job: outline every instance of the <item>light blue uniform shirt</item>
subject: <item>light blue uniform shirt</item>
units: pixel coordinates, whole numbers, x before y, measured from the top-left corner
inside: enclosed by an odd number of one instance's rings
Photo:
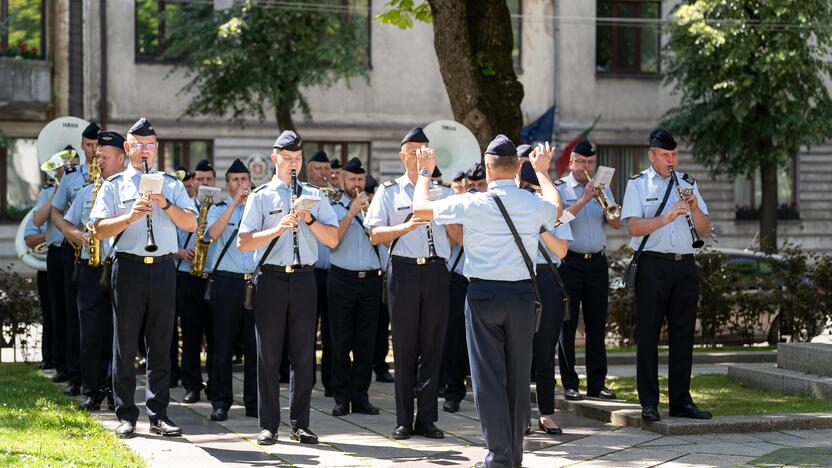
[[[329,270],[331,266],[331,253],[330,249],[320,242],[318,240],[318,258],[314,265],[315,269],[322,269]],[[329,202],[325,200],[321,202]]]
[[[230,245],[217,268],[217,271],[223,271],[235,273],[252,273],[255,268],[255,251],[240,252],[236,244],[237,235],[234,231],[239,228],[245,207],[238,204],[234,209],[224,230],[218,239],[213,242],[206,266],[206,272],[213,272],[219,256],[226,244],[230,240]],[[222,215],[228,208],[231,198],[225,200],[211,206],[208,212],[207,227],[211,227]],[[234,239],[230,238],[234,232]]]
[[[593,197],[578,213],[575,219],[569,222],[574,240],[569,242],[569,250],[580,253],[597,253],[604,249],[607,243],[606,225],[606,219],[603,209],[597,199]],[[563,183],[556,185],[564,205],[564,209],[576,203],[584,195],[584,186],[575,179],[574,175],[570,173],[570,175],[562,179]],[[607,186],[605,192],[611,201],[615,202],[612,193]]]
[[[463,275],[465,256],[464,249],[459,245],[454,245],[451,249],[451,254],[446,263],[447,269],[451,272]],[[460,195],[474,194],[481,193],[477,190],[472,188]],[[456,260],[459,256],[459,261]]]
[[[85,226],[88,221],[92,207],[92,201],[91,197],[94,184],[90,182],[79,190],[64,217],[69,223],[79,228],[82,232],[86,232]],[[114,237],[100,241],[102,251],[101,254],[102,258],[110,251],[110,247]],[[87,249],[81,249],[81,259],[89,259],[89,253]]]
[[[406,174],[394,180],[393,184],[384,183],[377,190],[369,207],[367,216],[364,221],[364,226],[370,228],[382,226],[387,227],[404,223],[407,216],[413,212],[413,196],[415,187]],[[399,237],[392,255],[412,258],[429,257],[427,226],[413,230]],[[431,224],[435,251],[438,256],[447,259],[450,255],[450,243],[447,237],[445,229],[440,223],[434,220]],[[450,192],[442,190],[446,194]]]
[[[266,230],[277,226],[282,218],[289,213],[291,206],[290,202],[291,192],[290,187],[280,180],[274,179],[252,192],[247,201],[240,226],[240,233]],[[282,266],[293,265],[293,237],[291,229],[287,229],[278,239],[264,264]],[[320,190],[304,183],[302,187],[301,195],[312,195],[322,199],[310,211],[317,221],[323,224],[337,227],[337,218],[332,208]],[[309,226],[301,220],[298,224],[299,228],[299,251],[301,262],[305,265],[313,265],[317,261],[318,253],[317,241]],[[259,262],[270,242],[256,249],[255,262]]]
[[[46,241],[47,245],[60,246],[64,239],[62,232],[53,223],[50,215],[44,223],[46,227]],[[40,191],[34,210],[36,211],[44,205],[49,199],[55,187],[53,186],[46,186]]]
[[[562,224],[553,229],[549,229],[548,232],[561,240],[573,241],[574,240],[571,228],[571,223]],[[561,263],[561,259],[554,254],[541,239],[541,243],[555,266],[559,266]],[[535,250],[537,253],[535,263],[538,264],[545,264],[546,260],[537,248]]]
[[[466,277],[490,280],[516,281],[529,279],[528,269],[507,225],[496,203],[489,193],[455,195],[432,203],[434,216],[438,224],[462,224],[466,258],[463,272]],[[554,229],[556,210],[555,205],[540,196],[518,188],[514,179],[502,179],[490,182],[487,190],[500,196],[515,226],[528,254],[532,259],[540,238],[540,228]]]
[[[669,177],[665,180],[658,175],[651,165],[648,169],[642,172],[628,181],[622,208],[622,223],[626,224],[629,217],[648,218],[654,217],[668,186],[671,182]],[[665,253],[683,254],[694,253],[696,249],[691,246],[692,241],[691,234],[684,216],[677,217],[674,221],[658,229],[650,234],[644,250]],[[682,188],[687,189],[692,188],[699,207],[705,215],[708,215],[708,210],[696,184],[687,182],[685,173],[677,172],[677,177]],[[663,210],[661,214],[665,214],[675,202],[680,200],[677,189],[673,187]],[[629,245],[634,249],[638,249],[643,237],[633,237]]]
[[[35,226],[33,221],[31,217],[30,217],[26,224],[24,228],[24,237],[29,237],[27,236],[39,234],[46,232],[46,226],[45,224],[39,227]]]
[[[146,221],[143,217],[132,223],[125,229],[121,238],[115,248],[116,252],[126,253],[143,256],[160,256],[178,252],[176,225],[161,206],[153,204],[151,214],[154,236],[158,248],[157,252],[147,252],[144,248],[147,241]],[[124,171],[109,178],[102,185],[90,217],[93,224],[100,220],[128,214],[133,205],[142,195],[139,191],[140,182],[142,173],[129,163]],[[179,208],[196,213],[195,205],[189,197],[183,184],[174,176],[166,174],[162,185],[162,195]],[[154,169],[150,173],[157,173]]]
[[[381,252],[377,255],[363,226],[361,213],[358,213],[351,221],[347,231],[337,247],[331,251],[331,264],[344,269],[355,271],[363,271],[381,269],[380,258]],[[339,224],[346,217],[352,201],[344,195],[339,202],[332,204],[338,219]]]
[[[64,212],[65,212],[74,200],[81,188],[88,183],[87,179],[89,171],[86,164],[81,164],[76,170],[62,177],[58,190],[52,202],[52,206]]]

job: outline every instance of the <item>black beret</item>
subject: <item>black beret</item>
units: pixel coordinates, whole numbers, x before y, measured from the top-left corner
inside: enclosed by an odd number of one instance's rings
[[[366,174],[365,179],[365,192],[366,192],[370,194],[374,193],[377,187],[378,187],[378,183],[375,179],[371,174]]]
[[[342,167],[342,165],[339,159],[337,158],[335,158],[330,161],[330,165],[331,169],[341,169]]]
[[[532,145],[524,144],[517,147],[517,156],[520,157],[528,157],[533,149]]]
[[[91,122],[85,129],[82,133],[82,137],[88,139],[97,139],[100,128],[95,122]]]
[[[452,176],[451,180],[455,182],[459,182],[463,180],[466,176],[465,172],[461,171],[456,171]]]
[[[327,155],[323,150],[319,149],[313,155],[309,160],[308,162],[320,162],[329,164],[330,162]]]
[[[467,178],[472,181],[479,181],[485,179],[486,175],[485,176],[485,171],[483,166],[481,162],[476,162],[467,170],[466,175]]]
[[[672,134],[668,131],[661,128],[657,128],[650,133],[649,144],[650,147],[656,147],[668,150],[673,150],[677,148],[677,143]]]
[[[133,126],[128,130],[128,134],[131,134],[139,136],[146,136],[157,135],[150,121],[146,117],[142,117],[133,124]]]
[[[539,180],[531,163],[525,160],[521,166],[520,174],[520,178],[521,182],[526,182],[526,183],[539,186]]]
[[[236,158],[226,172],[226,175],[233,173],[250,173],[249,169],[245,165],[239,158]]]
[[[596,155],[595,149],[588,139],[584,138],[574,147],[573,152],[586,157]]]
[[[490,142],[484,154],[488,154],[496,156],[508,156],[517,157],[517,149],[510,139],[503,134],[499,134]]]
[[[423,131],[422,127],[415,127],[410,130],[402,140],[401,145],[403,145],[408,142],[423,143],[430,143],[427,137]]]
[[[435,166],[431,176],[431,178],[435,178],[442,177],[442,174],[438,167],[439,166]]]
[[[211,163],[207,159],[203,159],[198,162],[194,168],[194,171],[213,171],[214,169]]]
[[[124,147],[125,138],[120,134],[114,131],[101,131],[97,136],[97,141],[99,146],[112,146],[117,148],[123,151]]]
[[[356,157],[354,157],[343,165],[343,170],[354,174],[365,174],[366,172],[362,165],[361,160]]]
[[[275,141],[273,145],[273,149],[292,151],[298,151],[302,149],[302,140],[293,130],[284,130],[281,134]]]

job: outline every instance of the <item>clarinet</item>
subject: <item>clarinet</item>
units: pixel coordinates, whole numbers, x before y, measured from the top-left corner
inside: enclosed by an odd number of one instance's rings
[[[154,252],[159,249],[155,242],[152,221],[152,212],[146,215],[146,224],[147,242],[144,249],[148,252]],[[143,169],[145,174],[149,174],[149,169],[148,164],[146,158],[142,158]]]
[[[692,248],[700,248],[704,245],[704,241],[699,236],[695,228],[694,222],[689,209],[684,215],[692,237]],[[687,201],[687,197],[680,185],[674,169],[672,166],[668,166],[670,174],[671,181],[676,187],[679,198],[683,201]]]
[[[299,224],[295,224],[292,229],[293,243],[293,260],[292,269],[300,269],[303,265],[300,259],[299,248]],[[291,214],[297,215],[294,205],[296,200],[299,187],[299,183],[297,173],[297,171],[293,169],[291,172],[291,193],[290,202],[292,206],[290,210]]]
[[[426,226],[427,238],[428,240],[429,258],[437,258],[438,256],[435,249],[435,245],[434,238],[432,230],[432,224],[429,222]],[[431,181],[431,187],[433,187],[433,183]]]

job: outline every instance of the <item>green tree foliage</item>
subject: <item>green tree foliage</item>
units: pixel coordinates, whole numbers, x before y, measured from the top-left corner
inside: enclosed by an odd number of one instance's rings
[[[832,101],[824,82],[830,75],[829,55],[832,42],[832,3],[824,0],[696,0],[682,3],[674,10],[675,21],[668,25],[669,39],[666,48],[668,55],[663,65],[666,80],[681,97],[680,107],[670,110],[663,123],[690,143],[695,158],[709,167],[714,174],[749,175],[759,168],[762,176],[762,202],[760,218],[761,246],[766,250],[776,250],[777,190],[777,168],[796,155],[801,146],[821,143],[832,137]]]
[[[173,70],[183,69],[190,82],[181,90],[192,98],[185,112],[188,116],[200,114],[231,118],[237,124],[255,114],[262,123],[269,112],[274,112],[279,129],[294,129],[293,111],[300,110],[306,120],[312,119],[310,109],[303,91],[309,87],[328,87],[340,80],[361,77],[368,79],[367,30],[367,10],[343,8],[341,1],[298,1],[291,4],[279,5],[253,0],[236,1],[231,8],[200,15],[186,8],[176,17],[165,55],[171,57],[184,57]]]

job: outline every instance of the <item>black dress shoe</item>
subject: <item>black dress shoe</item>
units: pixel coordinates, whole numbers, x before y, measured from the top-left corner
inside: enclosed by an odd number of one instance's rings
[[[575,401],[579,401],[583,399],[582,395],[580,393],[577,389],[565,389],[564,393],[567,400]]]
[[[676,408],[671,408],[669,411],[669,415],[672,417],[679,417],[695,419],[711,419],[712,415],[709,411],[703,410],[699,408],[694,403],[690,403],[682,407]]]
[[[81,391],[80,385],[70,383],[63,391],[64,395],[69,396],[76,396],[80,395]]]
[[[347,404],[336,403],[332,410],[332,415],[335,416],[344,416],[348,414],[349,414],[349,405]]]
[[[277,436],[276,431],[271,431],[266,429],[262,429],[257,437],[257,441],[258,445],[274,445],[277,441]]]
[[[303,444],[318,444],[318,436],[311,431],[307,428],[299,428],[292,431],[290,437],[294,440],[296,440]]]
[[[413,430],[411,427],[402,425],[397,427],[392,433],[392,438],[397,440],[401,440],[408,439],[413,435]]]
[[[119,425],[115,430],[116,437],[125,439],[134,437],[135,431],[135,423],[128,421],[122,421]]]
[[[532,434],[531,424],[529,421],[529,423],[524,431],[524,436],[528,436]]]
[[[83,411],[92,412],[100,410],[100,406],[102,401],[102,397],[95,397],[89,396],[79,405],[79,409]]]
[[[644,421],[653,422],[657,422],[661,420],[659,412],[656,406],[649,405],[643,407],[641,416]]]
[[[611,390],[603,386],[598,392],[587,392],[588,397],[612,400],[616,399],[616,394]]]
[[[50,362],[42,362],[39,366],[40,369],[45,370],[54,369],[54,364]]]
[[[378,408],[368,402],[362,403],[352,403],[352,411],[354,414],[377,415],[380,413]]]
[[[169,418],[164,418],[154,421],[150,421],[150,433],[156,434],[169,437],[179,436],[183,435],[181,429],[173,423]]]
[[[50,380],[54,383],[61,383],[69,381],[69,376],[66,374],[62,372],[57,372]]]
[[[542,421],[539,421],[539,429],[550,435],[562,435],[563,433],[562,429],[556,425],[554,426],[556,427],[549,427],[545,425]]]
[[[228,412],[226,409],[222,408],[216,408],[218,409],[214,409],[210,415],[210,420],[215,421],[224,421],[228,419]]]
[[[432,422],[430,423],[416,423],[414,427],[414,434],[423,436],[428,438],[439,439],[444,438],[444,434],[442,430],[438,429]]]
[[[454,413],[458,412],[460,409],[460,402],[456,400],[451,399],[447,399],[444,403],[443,406],[443,410],[447,412]]]
[[[383,371],[385,372],[377,373],[376,376],[376,381],[378,382],[387,383],[391,383],[395,382],[395,379],[393,375],[388,371]]]
[[[183,400],[184,403],[193,404],[191,403],[196,403],[200,401],[200,390],[190,390],[185,393]]]

